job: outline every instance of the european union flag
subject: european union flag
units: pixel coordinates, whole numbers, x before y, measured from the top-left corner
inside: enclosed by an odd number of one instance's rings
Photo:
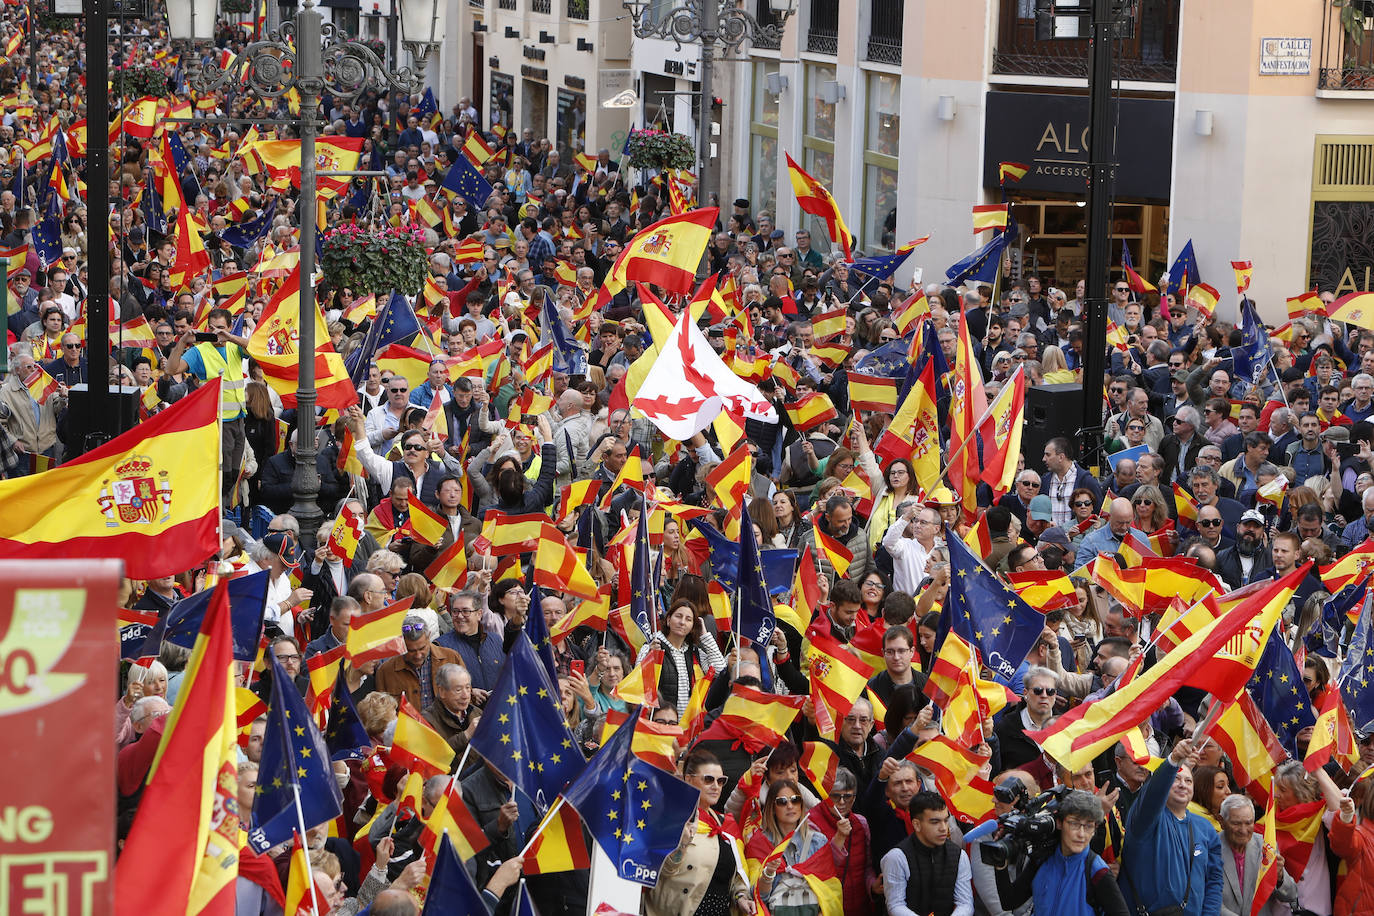
[[[453,847],[452,843],[446,831],[442,837],[425,898],[423,916],[459,913],[480,914],[488,912],[480,892]]]
[[[427,87],[424,91],[420,102],[416,107],[413,112],[422,125],[431,126],[438,121],[442,120],[432,89]]]
[[[362,345],[354,350],[344,361],[354,385],[362,385],[366,380],[368,368],[377,352],[392,343],[407,341],[422,330],[411,306],[402,294],[393,291],[371,325]]]
[[[271,694],[260,762],[259,777],[247,843],[258,854],[289,840],[300,824],[307,830],[339,816],[342,810],[341,792],[334,778],[329,750],[291,679],[273,655],[271,662],[273,675]]]
[[[630,146],[630,141],[635,131],[634,125],[632,124],[626,134],[626,137],[620,155],[622,159],[631,155]]]
[[[1318,622],[1305,637],[1304,643],[1307,650],[1328,659],[1336,659],[1340,638],[1348,613],[1358,605],[1363,605],[1367,594],[1367,580],[1359,580],[1344,587],[1325,602]]]
[[[54,193],[50,202],[50,212],[47,218],[33,226],[31,233],[35,252],[39,257],[41,265],[45,270],[60,259],[61,251],[60,222],[57,214],[52,213],[51,205],[57,203],[57,197]]]
[[[550,681],[556,685],[558,677],[557,666],[554,658],[548,625],[541,607],[543,596],[538,586],[533,586],[530,591],[530,602],[524,629],[539,658],[548,672]]]
[[[1256,385],[1260,384],[1269,366],[1271,354],[1268,334],[1258,316],[1254,304],[1247,297],[1243,297],[1240,306],[1240,319],[1241,341],[1239,347],[1232,347],[1230,352],[1234,359],[1234,370],[1237,377]]]
[[[950,556],[951,576],[949,592],[941,614],[939,643],[951,629],[978,649],[984,662],[1002,683],[1009,683],[1019,667],[1036,643],[1045,627],[1044,615],[1031,607],[996,577],[952,530],[947,530],[946,544]]]
[[[165,211],[161,197],[152,186],[144,188],[141,200],[141,208],[144,212],[146,225],[152,231],[163,235],[167,234],[168,226]]]
[[[631,563],[631,587],[630,614],[647,639],[652,639],[659,617],[658,590],[654,586],[650,570],[651,552],[648,539],[648,514],[647,499],[640,493],[640,514],[635,534],[635,548]]]
[[[1374,690],[1370,689],[1372,671],[1374,660],[1370,658],[1371,636],[1371,620],[1374,616],[1374,589],[1370,589],[1367,593],[1344,663],[1341,668],[1337,681],[1354,728],[1368,733],[1374,721]]]
[[[346,207],[351,207],[359,213],[365,213],[370,205],[373,184],[370,180],[354,181],[353,190],[346,202]]]
[[[1316,719],[1302,680],[1302,673],[1280,629],[1275,629],[1255,669],[1255,674],[1247,685],[1247,690],[1284,747],[1294,759],[1302,759],[1297,747],[1297,734],[1302,728],[1316,725]]]
[[[1194,252],[1192,240],[1189,239],[1169,269],[1163,292],[1176,294],[1181,296],[1188,287],[1195,285],[1201,280],[1199,268]]]
[[[733,592],[738,588],[740,561],[740,548],[738,544],[729,540],[716,528],[696,518],[689,519],[688,524],[704,536],[709,547],[712,578],[717,581],[729,592]]]
[[[233,247],[245,248],[251,247],[264,237],[271,226],[275,213],[276,201],[272,200],[261,212],[257,218],[249,221],[230,225],[220,233],[221,238],[229,242]]]
[[[544,287],[544,299],[542,307],[542,318],[562,359],[562,370],[572,375],[586,374],[587,365],[587,355],[580,342],[569,337],[548,290]]]
[[[372,742],[361,722],[360,717],[348,688],[345,669],[341,663],[331,697],[326,728],[324,735],[331,760],[365,759],[372,746]]]
[[[770,595],[785,594],[791,590],[794,583],[799,553],[793,548],[761,550],[761,557],[764,578]]]
[[[489,697],[482,716],[471,738],[472,748],[509,779],[534,802],[542,814],[568,783],[582,772],[585,762],[568,726],[557,686],[549,677],[524,632],[517,636]]]
[[[466,156],[459,155],[451,165],[440,186],[464,197],[473,208],[481,209],[493,193],[493,188]]]
[[[898,338],[880,346],[863,357],[855,366],[855,371],[865,374],[891,378],[904,377],[910,368],[909,354],[912,339],[908,337]]]
[[[739,636],[752,640],[758,646],[765,645],[776,626],[771,595],[765,582],[763,566],[752,522],[747,516],[740,523],[740,549],[738,611],[737,615]]]
[[[580,776],[564,792],[565,800],[577,810],[598,845],[615,864],[621,878],[646,886],[655,886],[664,859],[678,846],[685,825],[695,817],[699,791],[675,775],[637,758],[630,748],[635,729],[622,726],[594,755]],[[637,721],[641,707],[629,709],[629,722]]]
[[[1015,236],[1017,227],[1015,220],[1009,216],[1008,228],[1002,232],[996,232],[990,240],[976,251],[947,268],[948,285],[959,286],[971,281],[990,284],[994,282],[1000,267],[1002,255],[1010,239]]]
[[[894,253],[855,259],[849,266],[850,270],[863,273],[873,278],[881,280],[889,278],[902,263],[908,258],[915,249],[915,246],[897,249]]]
[[[230,603],[234,659],[251,662],[256,659],[268,586],[269,573],[265,570],[255,573],[236,577],[227,581],[227,589]],[[185,648],[192,648],[198,635],[214,589],[210,588],[193,594],[178,603],[160,619],[145,641],[142,655],[156,657],[161,642],[166,641]]]

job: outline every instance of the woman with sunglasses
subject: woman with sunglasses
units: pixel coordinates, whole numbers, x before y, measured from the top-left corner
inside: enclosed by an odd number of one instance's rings
[[[1133,518],[1132,523],[1133,527],[1147,534],[1154,534],[1172,527],[1162,493],[1159,488],[1153,485],[1146,484],[1137,487],[1132,497]]]
[[[1069,504],[1072,515],[1071,522],[1066,531],[1069,537],[1071,545],[1076,548],[1085,535],[1105,523],[1105,519],[1098,512],[1099,504],[1090,489],[1079,487],[1070,494]]]
[[[728,780],[717,758],[707,750],[695,750],[683,762],[683,779],[700,791],[697,816],[685,826],[680,844],[664,861],[657,885],[646,893],[644,903],[645,916],[680,916],[685,913],[703,916],[723,916],[737,912],[753,914],[755,909],[734,834],[734,820],[725,820],[715,811]]]
[[[819,900],[804,879],[788,868],[808,861],[817,854],[832,856],[836,869],[844,865],[824,834],[806,820],[807,807],[798,783],[790,778],[771,783],[764,800],[761,825],[746,843],[746,857],[752,875],[757,868],[757,890],[770,912],[784,916],[818,916],[820,908]],[[780,857],[772,857],[773,850],[784,840],[788,840]]]
[[[916,487],[914,468],[908,459],[899,458],[892,461],[883,471],[880,482],[875,480],[873,509],[869,517],[868,531],[870,554],[876,556],[883,537],[897,519],[897,507],[909,498]]]

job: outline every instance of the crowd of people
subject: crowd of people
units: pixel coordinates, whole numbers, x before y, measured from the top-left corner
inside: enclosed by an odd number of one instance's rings
[[[305,532],[291,513],[298,423],[246,349],[276,282],[253,274],[266,246],[288,251],[299,238],[294,197],[238,151],[242,133],[221,125],[166,124],[190,154],[178,184],[206,225],[210,268],[177,286],[176,221],[150,212],[153,140],[122,133],[112,189],[111,312],[121,325],[147,320],[155,345],[114,349],[111,377],[153,393],[143,404],[162,410],[210,379],[223,378],[224,538],[210,572],[269,571],[265,648],[304,695],[309,659],[347,643],[351,620],[408,598],[403,654],[343,668],[375,754],[332,764],[345,804],[338,820],[311,828],[306,846],[334,913],[415,914],[427,871],[421,828],[453,778],[490,844],[467,864],[493,912],[508,912],[537,818],[509,778],[467,747],[512,646],[537,614],[551,630],[563,712],[586,757],[599,748],[607,719],[630,708],[616,690],[656,647],[663,652],[652,722],[683,730],[673,746],[675,773],[700,792],[699,812],[643,897],[642,913],[839,913],[797,867],[823,856],[839,883],[844,914],[1249,914],[1258,892],[1266,914],[1374,914],[1374,794],[1361,776],[1374,757],[1368,718],[1352,707],[1359,764],[1303,767],[1313,728],[1295,730],[1273,775],[1242,772],[1200,724],[1226,699],[1184,689],[1144,722],[1147,759],[1123,742],[1077,772],[1058,764],[1029,734],[1114,691],[1132,666],[1160,664],[1153,614],[1140,615],[1090,571],[1100,555],[1124,567],[1123,544],[1190,559],[1226,593],[1312,565],[1273,636],[1301,676],[1308,717],[1322,708],[1353,652],[1351,625],[1322,636],[1334,587],[1321,571],[1374,550],[1374,334],[1310,311],[1271,339],[1266,371],[1242,379],[1233,367],[1242,332],[1174,293],[1136,295],[1123,279],[1106,290],[1113,327],[1100,453],[1061,437],[1020,458],[1009,492],[977,481],[977,511],[945,483],[924,489],[912,461],[875,450],[893,415],[852,406],[849,373],[901,347],[901,375],[912,361],[902,309],[923,295],[931,335],[952,367],[965,334],[990,403],[1021,371],[1028,385],[1083,381],[1085,282],[1020,274],[1009,262],[999,283],[915,288],[852,269],[825,239],[739,198],[722,210],[703,262],[738,298],[725,320],[703,318],[706,340],[739,369],[768,362],[757,387],[777,407],[778,423],[747,420],[736,442],[715,428],[675,443],[615,395],[655,338],[634,285],[578,320],[628,241],[669,212],[669,192],[607,151],[560,149],[528,128],[496,123],[465,97],[447,112],[425,110],[420,98],[368,94],[349,104],[325,97],[326,134],[364,138],[363,157],[388,173],[366,208],[331,201],[328,224],[408,222],[422,200],[450,217],[420,228],[441,303],[413,307],[440,347],[420,378],[373,362],[358,373],[357,404],[318,422],[321,526]],[[0,390],[0,471],[21,477],[80,453],[65,395],[86,377],[87,252],[108,233],[78,198],[51,200],[52,161],[24,148],[54,122],[64,134],[83,115],[83,37],[80,22],[39,32],[35,85],[12,62],[0,70],[0,84],[15,87],[0,125],[0,246],[28,249],[10,264],[9,371]],[[996,574],[1073,572],[1073,599],[1045,613],[1043,633],[1006,683],[1015,700],[982,722],[979,776],[996,787],[986,817],[1009,815],[1052,793],[1055,830],[1024,874],[998,868],[939,780],[911,756],[947,731],[927,683],[948,630],[949,539],[970,536]],[[480,537],[490,516],[543,514],[577,543],[591,579],[616,593],[630,574],[622,544],[637,524],[651,529],[654,578],[646,633],[606,625],[559,628],[585,599],[534,586],[529,552],[510,570]],[[814,563],[816,605],[783,588],[796,610],[763,645],[740,639],[714,610],[712,536],[745,522],[761,547]],[[124,663],[116,714],[120,837],[126,835],[190,655],[168,641],[151,664]],[[700,735],[739,687],[808,698],[780,741],[763,748]],[[419,812],[397,811],[407,771],[386,757],[404,700],[454,749],[454,772],[427,780]],[[832,639],[874,670],[830,723],[804,658],[816,638]],[[524,312],[548,295],[567,334],[585,341],[585,359],[526,377],[533,340]],[[124,585],[123,606],[163,616],[206,582],[203,567]],[[238,877],[238,914],[281,913],[290,848],[271,850],[273,867]],[[364,290],[321,288],[330,342],[344,356],[363,346],[371,322],[351,309]],[[174,53],[158,23],[123,20],[115,65],[174,66]],[[587,912],[586,870],[527,877],[543,916]],[[474,131],[493,152],[481,166],[493,196],[475,201],[441,188]],[[238,774],[239,817],[250,822],[266,717],[246,726]],[[288,103],[232,92],[196,109],[236,117],[289,115]],[[711,472],[746,447],[753,461],[743,500],[720,491]],[[1277,880],[1262,889],[1265,814],[1270,783],[1280,830]],[[438,587],[426,570],[462,538],[468,574],[454,587]],[[511,371],[472,377],[453,368],[495,340]],[[801,428],[786,408],[812,393],[828,396],[836,416]],[[367,521],[351,557],[330,550],[336,520],[345,510]],[[443,537],[429,543],[408,523],[417,502],[443,520]],[[57,219],[61,257],[40,259],[34,228]],[[271,209],[276,215],[257,241],[224,234]],[[240,314],[215,281],[248,270]],[[844,307],[845,329],[820,339],[810,319]],[[213,49],[241,50],[248,35],[223,24]],[[271,678],[243,671],[243,683],[268,698]],[[51,393],[32,389],[35,365],[57,382]],[[816,749],[833,753],[834,769],[814,771]],[[480,261],[459,257],[460,245],[480,241]],[[846,349],[838,362],[816,355],[822,344]],[[532,391],[550,406],[520,414]],[[5,7],[7,35],[23,16]],[[711,678],[699,711],[694,687]]]

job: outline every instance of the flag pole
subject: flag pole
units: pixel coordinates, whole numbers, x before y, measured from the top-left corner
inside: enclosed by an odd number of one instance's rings
[[[297,817],[297,824],[300,829],[301,844],[303,849],[306,872],[307,885],[312,899],[318,904],[313,876],[313,871],[310,861],[306,828],[305,827],[299,789],[299,782],[293,777],[292,782],[294,805]]]
[[[949,467],[953,465],[956,458],[960,457],[974,439],[972,435],[963,442],[955,453],[946,460],[945,469],[940,476],[947,479]],[[998,399],[994,399],[993,403],[989,404],[973,426],[974,432],[991,416]],[[1013,376],[1003,383],[1003,391],[1013,388],[1017,375],[1024,373],[1024,365],[1017,368]]]
[[[529,850],[542,832],[548,825],[551,821],[555,813],[560,809],[564,802],[564,796],[560,795],[556,800],[537,827],[519,854],[522,857],[528,854]]]

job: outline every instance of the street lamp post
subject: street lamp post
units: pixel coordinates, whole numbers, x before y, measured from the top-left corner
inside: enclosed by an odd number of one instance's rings
[[[700,160],[697,199],[703,205],[709,204],[711,195],[716,191],[711,151],[711,114],[713,102],[713,66],[718,43],[728,54],[737,55],[747,43],[780,43],[788,19],[796,12],[795,0],[768,0],[775,22],[765,25],[737,5],[736,0],[688,0],[658,17],[650,0],[624,0],[623,6],[631,15],[635,37],[674,41],[678,50],[686,43],[701,42],[699,93],[698,155]]]
[[[298,323],[297,445],[291,514],[299,521],[302,542],[312,546],[323,515],[317,503],[320,483],[316,462],[318,449],[314,419],[317,398],[315,371],[315,299],[317,162],[315,150],[318,106],[325,91],[340,101],[352,102],[369,89],[389,86],[408,95],[420,91],[427,57],[442,38],[444,0],[408,0],[401,9],[405,46],[412,52],[416,67],[392,70],[360,40],[342,38],[333,23],[325,23],[313,0],[306,0],[293,22],[286,22],[266,40],[252,42],[224,68],[203,62],[188,48],[186,71],[190,86],[203,93],[242,83],[257,96],[275,99],[296,88],[300,96],[301,116],[298,125],[301,140],[300,249],[300,319]],[[175,39],[205,39],[213,29],[216,0],[168,3],[170,34]],[[298,122],[262,119],[259,124],[294,124]]]

